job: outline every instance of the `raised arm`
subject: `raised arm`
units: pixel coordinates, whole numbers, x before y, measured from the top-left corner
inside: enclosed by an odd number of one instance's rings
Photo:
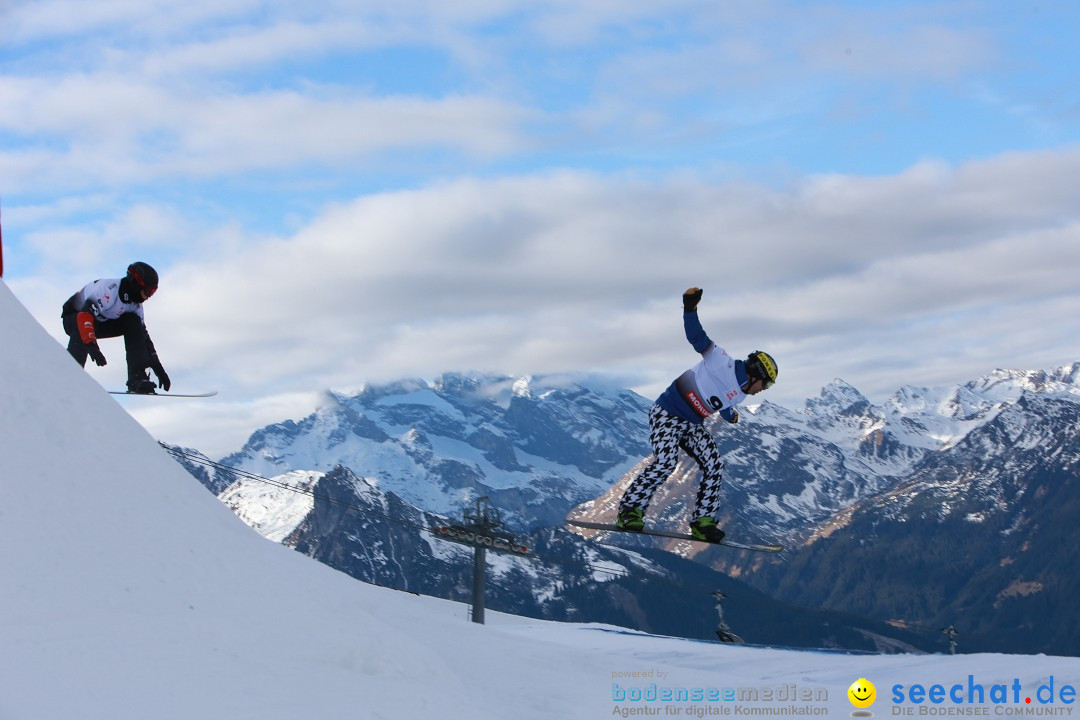
[[[713,346],[713,342],[704,331],[697,314],[697,306],[704,292],[699,288],[693,287],[686,290],[683,295],[684,315],[684,328],[687,339],[696,351],[703,354]]]

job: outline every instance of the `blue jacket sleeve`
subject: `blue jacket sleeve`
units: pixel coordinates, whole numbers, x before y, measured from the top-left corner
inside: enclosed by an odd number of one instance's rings
[[[713,341],[706,334],[701,324],[696,311],[684,312],[684,327],[687,339],[698,353],[704,353],[709,347],[713,345]]]

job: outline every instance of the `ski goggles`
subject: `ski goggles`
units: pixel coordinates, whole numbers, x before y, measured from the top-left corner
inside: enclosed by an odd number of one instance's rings
[[[135,271],[131,269],[130,273],[132,277],[136,282],[140,289],[144,298],[147,299],[154,295],[157,290],[157,286],[149,287],[145,280]]]

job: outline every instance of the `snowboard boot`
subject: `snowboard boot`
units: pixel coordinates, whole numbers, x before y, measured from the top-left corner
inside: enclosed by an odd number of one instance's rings
[[[615,525],[622,530],[633,532],[641,532],[644,528],[644,512],[643,508],[637,507],[628,507],[624,508],[620,508]]]
[[[156,384],[150,380],[144,370],[139,372],[130,372],[127,387],[129,393],[142,394],[156,394]]]
[[[719,528],[715,519],[709,516],[704,516],[691,522],[690,525],[691,534],[694,539],[709,542],[720,542],[725,536],[724,531]]]

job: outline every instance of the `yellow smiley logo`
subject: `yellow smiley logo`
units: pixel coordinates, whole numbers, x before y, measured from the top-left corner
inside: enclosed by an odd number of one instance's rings
[[[876,699],[876,688],[872,683],[864,678],[861,678],[851,685],[848,691],[848,697],[854,707],[864,709],[870,707]]]

